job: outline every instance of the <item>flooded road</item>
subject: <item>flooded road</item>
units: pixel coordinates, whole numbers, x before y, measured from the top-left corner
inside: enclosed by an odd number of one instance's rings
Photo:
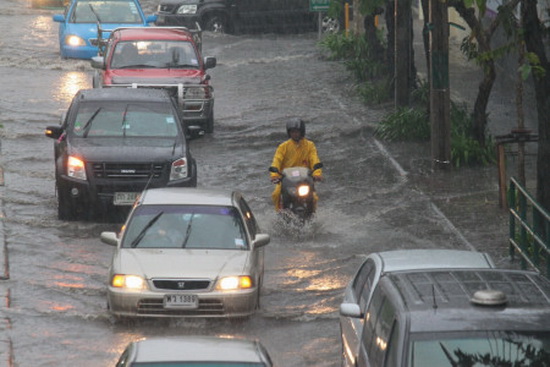
[[[365,108],[351,93],[352,80],[341,64],[325,60],[319,51],[316,33],[293,35],[204,35],[203,54],[218,57],[218,66],[210,71],[215,92],[215,133],[191,142],[191,150],[198,163],[198,186],[242,190],[264,230],[272,235],[272,241],[266,248],[266,271],[260,311],[249,320],[241,322],[217,320],[148,320],[127,324],[116,324],[106,309],[107,266],[113,249],[99,242],[100,231],[120,229],[120,223],[64,222],[57,220],[52,140],[45,137],[43,132],[46,125],[55,125],[78,89],[91,87],[93,70],[87,61],[60,60],[57,37],[57,24],[50,19],[56,10],[32,9],[26,0],[2,0],[0,6],[0,77],[3,83],[0,90],[1,158],[5,182],[3,193],[4,228],[9,258],[9,278],[0,284],[9,301],[0,311],[10,324],[1,331],[12,343],[15,366],[112,366],[128,341],[155,335],[232,335],[260,339],[278,366],[340,366],[338,309],[343,289],[366,253],[395,248],[448,248],[471,249],[446,223],[427,196],[410,185],[407,173],[388,154],[383,145],[374,140],[369,126],[380,118],[382,112]],[[307,120],[307,136],[315,141],[325,168],[325,182],[317,186],[320,199],[318,216],[302,233],[278,225],[270,199],[272,188],[267,170],[276,146],[286,138],[285,121],[294,115]],[[149,14],[156,4],[154,0],[142,1]]]

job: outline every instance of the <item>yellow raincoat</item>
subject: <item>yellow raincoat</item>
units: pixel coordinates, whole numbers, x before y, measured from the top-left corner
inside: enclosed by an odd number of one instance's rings
[[[289,139],[279,145],[274,155],[271,166],[276,167],[281,173],[284,168],[299,166],[302,167],[306,167],[312,170],[314,165],[320,162],[315,144],[304,137],[297,142],[291,139]],[[276,210],[280,209],[281,184],[277,184],[272,194],[272,199]],[[322,177],[322,169],[318,169],[313,174],[314,177]],[[278,174],[271,172],[271,179],[278,178]],[[314,199],[317,203],[318,196],[314,192]]]

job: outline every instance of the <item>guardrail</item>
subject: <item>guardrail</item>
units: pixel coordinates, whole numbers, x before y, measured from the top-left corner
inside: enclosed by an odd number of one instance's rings
[[[529,266],[546,275],[546,277],[550,277],[550,214],[532,198],[522,186],[513,178],[511,178],[508,193],[508,203],[510,215],[509,220],[509,239],[510,245],[509,249],[512,260],[517,252],[521,255],[521,265],[524,270]]]

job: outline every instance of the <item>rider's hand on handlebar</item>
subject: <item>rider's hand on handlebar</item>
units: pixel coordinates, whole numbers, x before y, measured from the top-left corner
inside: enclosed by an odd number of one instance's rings
[[[323,180],[322,176],[313,176],[314,183],[315,182],[319,182],[323,181]]]
[[[271,181],[273,184],[277,184],[279,183],[281,179],[278,177],[273,177],[272,179],[271,177]]]

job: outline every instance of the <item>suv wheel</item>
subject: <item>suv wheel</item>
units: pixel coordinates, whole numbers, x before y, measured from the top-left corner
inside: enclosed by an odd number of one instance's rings
[[[326,16],[322,18],[321,23],[321,31],[323,34],[327,33],[331,34],[338,33],[340,30],[340,22],[338,19]]]
[[[208,15],[204,22],[204,30],[217,33],[226,33],[227,29],[227,20],[226,16],[217,13],[215,14]]]

